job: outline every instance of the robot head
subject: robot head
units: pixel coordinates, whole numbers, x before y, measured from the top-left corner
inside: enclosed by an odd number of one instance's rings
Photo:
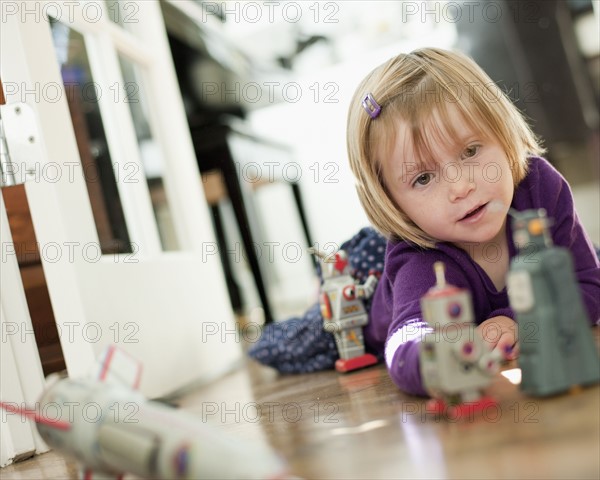
[[[350,273],[350,269],[348,257],[347,253],[343,250],[339,250],[333,257],[332,266],[333,274],[334,276],[339,275],[347,275]]]
[[[520,251],[526,248],[541,249],[547,248],[552,246],[552,240],[549,232],[549,228],[552,223],[551,219],[547,218],[545,209],[539,209],[537,210],[526,210],[522,212],[511,210],[513,234],[513,239],[516,247]]]
[[[468,324],[472,323],[474,317],[471,297],[469,291],[445,283],[444,266],[442,262],[436,262],[434,265],[436,276],[437,285],[430,289],[427,294],[422,297],[421,302],[421,308],[424,320],[435,329],[443,328],[445,326],[455,324]]]
[[[340,250],[334,254],[326,254],[313,248],[309,249],[309,251],[318,257],[321,267],[323,280],[344,275],[350,275],[350,266],[347,253],[343,250]]]

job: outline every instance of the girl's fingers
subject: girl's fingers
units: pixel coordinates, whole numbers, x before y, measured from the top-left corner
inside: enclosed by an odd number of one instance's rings
[[[517,358],[518,358],[520,351],[520,347],[518,343],[515,343],[513,347],[512,346],[512,350],[508,357],[509,360],[513,360]]]
[[[519,354],[519,347],[512,336],[509,335],[499,341],[494,350],[501,352],[500,353],[504,356],[505,360],[513,360],[517,358]]]
[[[511,360],[515,358],[518,354],[518,352],[515,352],[515,348],[519,348],[515,340],[514,333],[511,331],[505,331],[500,337],[494,349],[495,350],[500,352],[507,359]]]

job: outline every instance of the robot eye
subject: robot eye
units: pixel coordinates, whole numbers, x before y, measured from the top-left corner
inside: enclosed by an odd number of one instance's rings
[[[451,303],[448,307],[448,313],[451,318],[455,318],[461,315],[462,309],[461,305],[458,303]]]
[[[354,286],[353,285],[349,285],[349,286],[344,287],[342,291],[343,297],[347,300],[354,300],[356,297],[356,291]]]
[[[538,236],[542,234],[544,230],[544,226],[542,221],[540,220],[542,219],[534,219],[529,222],[528,229],[529,233],[534,236]]]

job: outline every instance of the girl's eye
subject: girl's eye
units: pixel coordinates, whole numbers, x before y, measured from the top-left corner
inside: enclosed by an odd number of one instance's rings
[[[418,176],[415,180],[413,184],[413,186],[424,186],[428,184],[431,181],[432,175],[431,173],[423,173]]]
[[[463,159],[468,158],[474,157],[478,152],[480,147],[480,145],[472,145],[467,147],[466,147],[461,155]]]

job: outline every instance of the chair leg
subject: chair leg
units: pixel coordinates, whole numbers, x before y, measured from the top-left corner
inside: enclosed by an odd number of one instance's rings
[[[214,228],[219,251],[219,254],[223,269],[232,307],[237,314],[241,314],[243,310],[243,301],[239,287],[234,277],[229,257],[227,251],[227,244],[220,212],[218,205],[212,205],[210,208],[211,210]]]
[[[246,254],[254,279],[260,300],[263,307],[265,319],[265,323],[270,323],[274,320],[260,269],[259,261],[254,248],[252,236],[240,186],[237,176],[234,170],[233,172],[224,172],[224,177],[229,195],[234,211]]]
[[[309,247],[313,246],[312,236],[310,232],[302,200],[301,192],[298,183],[294,182],[291,185],[292,190],[297,209],[299,214],[307,246]],[[311,255],[313,265],[316,270],[318,263],[315,257]]]

